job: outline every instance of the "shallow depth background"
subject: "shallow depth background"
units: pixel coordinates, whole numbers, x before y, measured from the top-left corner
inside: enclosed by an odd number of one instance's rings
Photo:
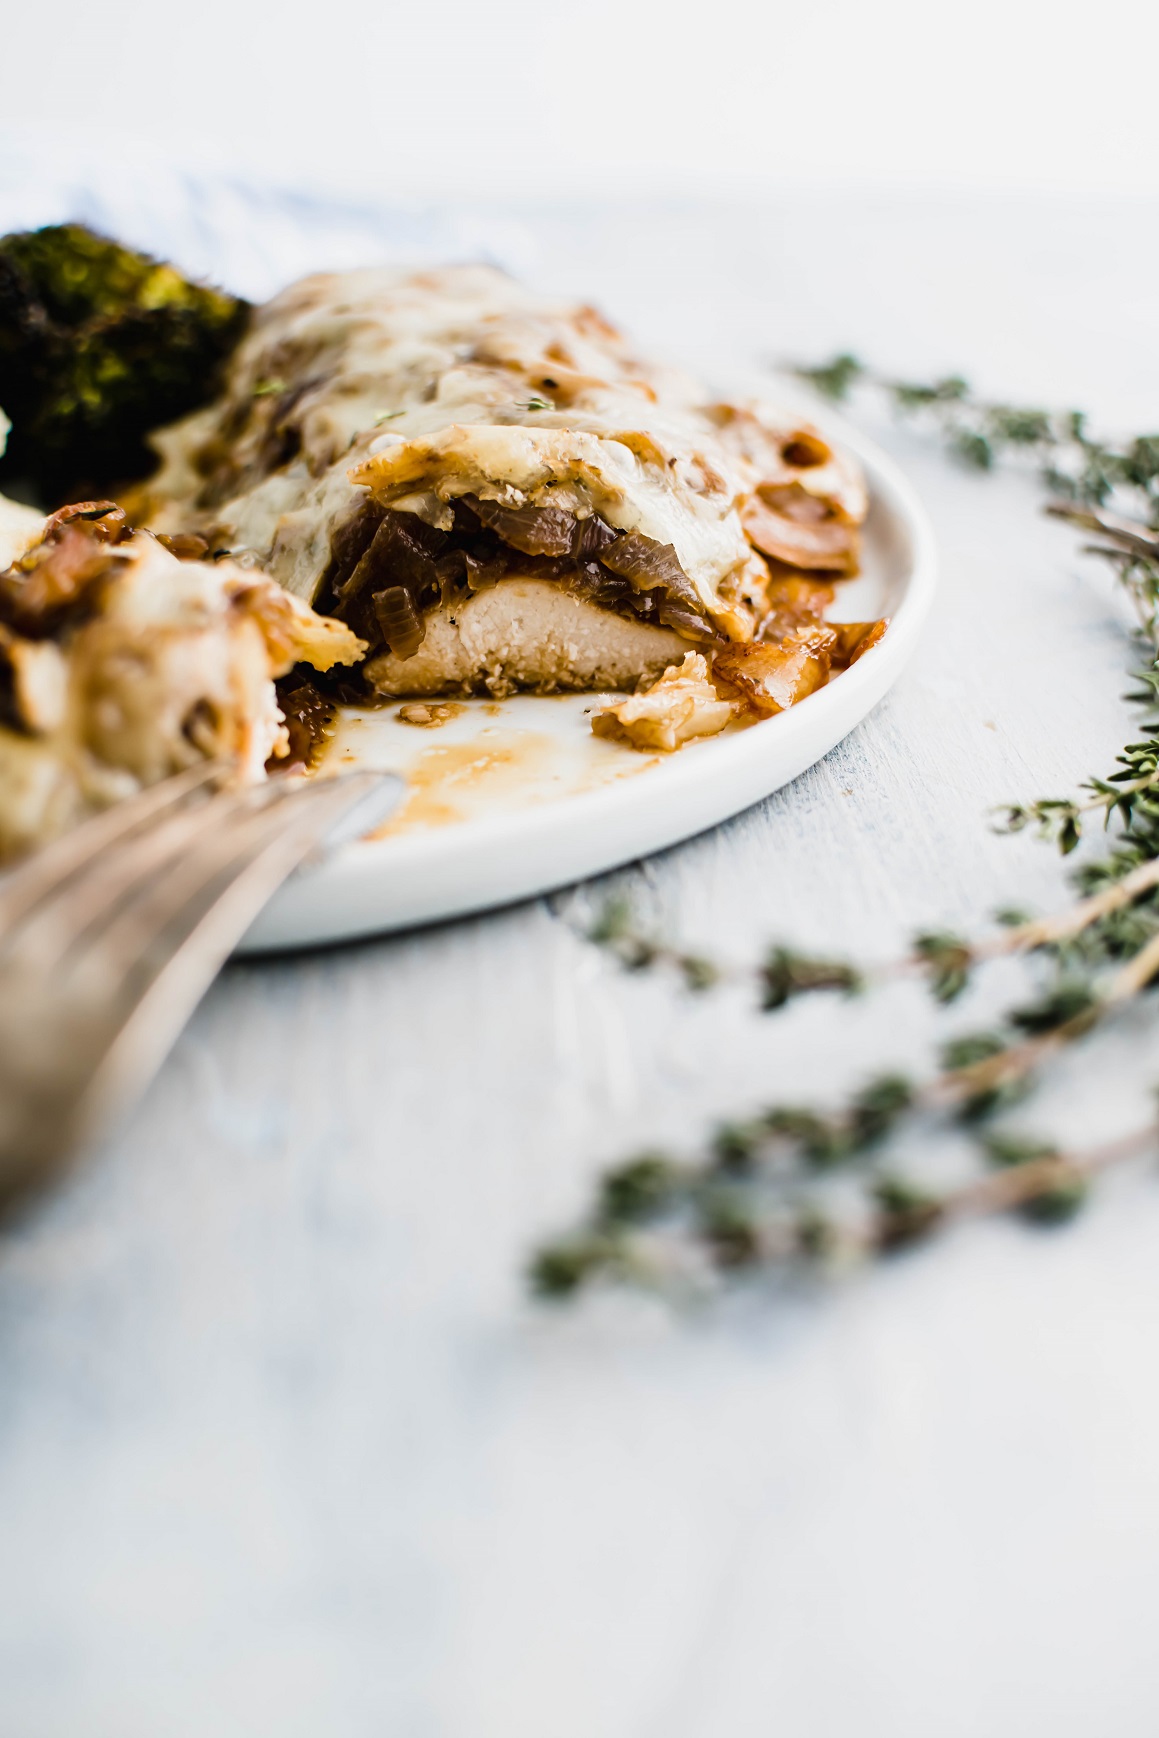
[[[444,0],[436,6],[389,0],[370,7],[333,7],[301,0],[202,0],[196,7],[137,0],[58,0],[57,5],[4,8],[5,124],[28,128],[40,153],[69,132],[90,150],[122,139],[236,172],[264,168],[297,183],[323,183],[394,199],[444,194],[623,196],[643,192],[736,195],[758,187],[841,183],[1150,192],[1159,190],[1159,154],[1152,148],[1153,76],[1159,49],[1159,10],[1145,1],[983,0],[952,6],[924,0],[714,1],[589,0],[583,7],[543,5],[542,0]]]

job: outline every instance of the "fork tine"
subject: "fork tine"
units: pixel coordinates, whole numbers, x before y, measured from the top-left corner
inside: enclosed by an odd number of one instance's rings
[[[84,869],[94,856],[122,838],[142,829],[171,807],[176,807],[230,771],[227,762],[203,762],[143,791],[86,820],[0,877],[0,932],[5,931],[77,872]]]
[[[175,809],[162,810],[151,825],[118,838],[91,859],[83,878],[69,877],[40,899],[20,928],[0,937],[0,959],[7,952],[35,958],[39,970],[57,969],[114,920],[119,907],[130,904],[174,861],[198,862],[217,837],[225,837],[235,819],[276,804],[295,792],[298,781],[291,785],[266,785],[226,790],[198,801],[197,795]]]
[[[333,813],[335,818],[361,800],[363,794],[346,781],[299,781],[275,789],[267,788],[224,794],[193,818],[197,829],[150,865],[150,873],[134,876],[124,898],[111,910],[103,906],[75,938],[64,963],[71,972],[122,971],[124,960],[137,961],[146,969],[153,946],[166,947],[170,927],[194,924],[202,907],[217,896],[218,882],[303,818],[316,814],[318,819],[309,823],[326,831],[325,817]]]
[[[199,910],[187,905],[168,931],[165,945],[109,1048],[82,1103],[82,1115],[89,1128],[106,1124],[118,1104],[148,1083],[231,950],[278,886],[351,807],[361,802],[381,774],[357,773],[325,782],[334,786],[358,783],[362,788],[319,789],[309,808],[299,799],[258,847],[230,866],[221,885]]]
[[[0,965],[4,989],[0,1007],[28,1006],[0,1053],[0,1074],[9,1090],[0,1099],[0,1196],[19,1192],[61,1160],[78,1141],[102,1129],[135,1091],[146,1085],[229,952],[277,886],[343,816],[388,782],[401,791],[401,781],[384,774],[357,773],[326,780],[302,781],[290,796],[260,803],[247,815],[238,815],[233,793],[225,793],[201,807],[202,844],[170,861],[143,899],[128,906],[115,948],[96,936],[63,983],[35,975],[32,956],[16,956]],[[235,810],[228,840],[212,824],[218,804]],[[200,875],[188,869],[191,859],[200,864]],[[126,920],[137,913],[136,931]]]

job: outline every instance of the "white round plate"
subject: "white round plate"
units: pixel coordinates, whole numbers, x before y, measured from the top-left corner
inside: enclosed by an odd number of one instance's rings
[[[594,875],[691,837],[770,795],[819,760],[861,722],[894,683],[915,649],[935,584],[935,551],[928,519],[906,481],[886,456],[838,419],[826,418],[832,438],[861,458],[872,492],[860,577],[839,587],[834,617],[860,621],[889,615],[891,624],[879,645],[817,692],[779,716],[688,745],[673,755],[650,756],[592,735],[588,715],[598,701],[591,695],[464,702],[435,730],[400,722],[396,707],[344,713],[326,765],[391,767],[408,778],[408,796],[378,835],[348,847],[287,883],[244,938],[242,953],[290,948],[385,932],[510,903]]]

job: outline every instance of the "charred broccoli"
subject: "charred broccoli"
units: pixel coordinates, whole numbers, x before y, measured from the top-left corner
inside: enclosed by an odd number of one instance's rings
[[[70,223],[0,239],[0,404],[13,423],[6,450],[0,458],[0,481],[14,478],[49,508],[66,499],[108,493],[111,487],[146,476],[157,462],[145,439],[147,432],[194,409],[214,394],[222,365],[245,329],[250,305],[221,291],[189,282],[176,269]]]

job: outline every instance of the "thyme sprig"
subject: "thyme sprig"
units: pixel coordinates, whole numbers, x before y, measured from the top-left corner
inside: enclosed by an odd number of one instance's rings
[[[837,1110],[783,1102],[715,1128],[704,1154],[689,1160],[651,1152],[605,1175],[595,1211],[581,1232],[542,1249],[532,1266],[532,1283],[542,1295],[561,1296],[598,1276],[656,1280],[697,1267],[703,1276],[783,1262],[827,1261],[837,1252],[884,1252],[915,1241],[952,1219],[1017,1207],[1036,1222],[1055,1224],[1073,1215],[1085,1200],[1085,1176],[1099,1165],[992,1126],[992,1119],[1024,1099],[1041,1067],[1135,997],[1159,971],[1159,940],[1154,939],[1100,987],[1075,975],[1066,954],[1057,955],[1055,977],[1035,999],[1015,1006],[989,1030],[955,1036],[942,1046],[940,1069],[924,1082],[891,1071],[870,1081]],[[1016,1181],[1001,1185],[976,1180],[945,1196],[932,1193],[879,1162],[882,1152],[902,1134],[940,1122],[954,1122],[969,1136],[983,1165],[1037,1165]],[[835,1222],[812,1184],[840,1170],[853,1171],[863,1207],[852,1223]],[[625,1229],[647,1223],[649,1262],[641,1265],[640,1251]],[[657,1267],[659,1229],[680,1246]]]
[[[1100,508],[1119,503],[1131,519],[1123,528],[1137,538],[1149,528],[1159,528],[1159,435],[1146,434],[1116,444],[1091,435],[1087,415],[1077,410],[1056,411],[983,399],[958,375],[947,376],[930,383],[912,383],[875,372],[847,352],[819,365],[794,367],[793,372],[833,402],[846,402],[856,389],[871,388],[884,396],[898,414],[932,427],[959,459],[975,469],[988,470],[1001,460],[1024,458],[1035,464],[1046,491],[1073,507]],[[1104,530],[1102,523],[1088,528]]]
[[[541,1249],[531,1265],[531,1283],[542,1296],[564,1298],[598,1277],[678,1290],[715,1285],[730,1276],[861,1260],[907,1246],[963,1219],[1013,1211],[1039,1224],[1059,1224],[1078,1212],[1096,1175],[1121,1160],[1159,1147],[1159,1124],[1078,1152],[995,1126],[995,1119],[1032,1092],[1043,1066],[1135,1003],[1159,978],[1159,715],[1159,613],[1159,436],[1142,436],[1117,445],[1093,438],[1081,413],[1043,411],[983,401],[956,375],[923,387],[874,375],[851,355],[799,373],[832,398],[845,399],[857,385],[883,391],[898,412],[929,423],[964,462],[988,470],[1000,458],[1031,457],[1052,499],[1047,510],[1101,540],[1085,547],[1109,562],[1135,611],[1145,661],[1130,699],[1149,713],[1106,777],[1089,779],[1075,798],[1047,798],[1002,809],[1000,831],[1034,830],[1069,854],[1092,814],[1117,835],[1111,852],[1074,872],[1076,898],[1052,915],[999,912],[1000,932],[976,939],[938,930],[918,934],[902,958],[871,967],[777,945],[753,965],[726,965],[646,932],[623,901],[607,906],[587,936],[630,971],[672,971],[695,994],[744,982],[767,1014],[817,992],[863,995],[898,975],[918,974],[937,1004],[955,1003],[986,964],[1000,958],[1022,959],[1038,980],[1030,999],[1015,1001],[989,1029],[952,1037],[942,1045],[938,1070],[922,1082],[892,1071],[862,1086],[843,1107],[777,1104],[717,1128],[702,1153],[682,1158],[650,1152],[606,1174],[589,1217],[577,1232]],[[958,1127],[974,1154],[974,1174],[953,1189],[936,1191],[898,1167],[901,1139],[940,1125]],[[852,1186],[854,1205],[835,1210],[828,1191],[837,1172]]]
[[[909,952],[892,961],[870,966],[808,954],[780,943],[770,948],[764,959],[751,966],[719,961],[651,934],[638,924],[630,901],[618,897],[609,901],[583,935],[633,973],[668,968],[694,993],[741,983],[755,989],[761,1009],[773,1012],[801,996],[831,989],[852,996],[904,974],[923,976],[934,999],[943,1005],[953,1002],[971,985],[976,968],[1002,958],[1039,952],[1064,960],[1079,954],[1091,964],[1125,956],[1159,930],[1159,853],[1132,866],[1124,853],[1083,867],[1074,879],[1087,893],[1051,915],[1033,918],[1013,908],[995,914],[1004,927],[997,934],[973,940],[948,931],[919,932],[914,938]]]
[[[874,373],[855,357],[844,353],[819,366],[795,368],[795,373],[833,401],[845,402],[857,388],[869,388],[883,396],[897,414],[931,427],[959,459],[975,469],[990,470],[999,459],[1032,461],[1051,500],[1046,511],[1102,538],[1085,549],[1109,561],[1135,611],[1149,654],[1147,668],[1136,672],[1150,704],[1159,704],[1159,673],[1154,666],[1159,632],[1159,435],[1145,434],[1117,443],[1093,437],[1085,413],[1018,406],[982,399],[957,375],[920,385]],[[1002,829],[1015,832],[1030,828],[1068,853],[1079,844],[1086,816],[1136,823],[1159,839],[1159,718],[1144,722],[1145,737],[1126,746],[1109,776],[1087,781],[1079,798],[1046,798],[1000,810]]]
[[[878,1167],[856,1212],[829,1205],[794,1188],[795,1177],[778,1170],[775,1154],[754,1160],[740,1177],[725,1170],[715,1156],[682,1165],[651,1153],[606,1176],[596,1210],[579,1232],[540,1251],[531,1266],[531,1286],[542,1297],[561,1301],[599,1278],[632,1283],[675,1295],[710,1292],[737,1278],[785,1270],[799,1273],[840,1268],[896,1252],[964,1221],[1013,1212],[1038,1225],[1058,1225],[1071,1219],[1084,1203],[1092,1181],[1112,1166],[1159,1149],[1159,1123],[1150,1122],[1115,1140],[1070,1153],[1048,1143],[1011,1135],[992,1135],[983,1145],[990,1169],[937,1195],[897,1171]]]

